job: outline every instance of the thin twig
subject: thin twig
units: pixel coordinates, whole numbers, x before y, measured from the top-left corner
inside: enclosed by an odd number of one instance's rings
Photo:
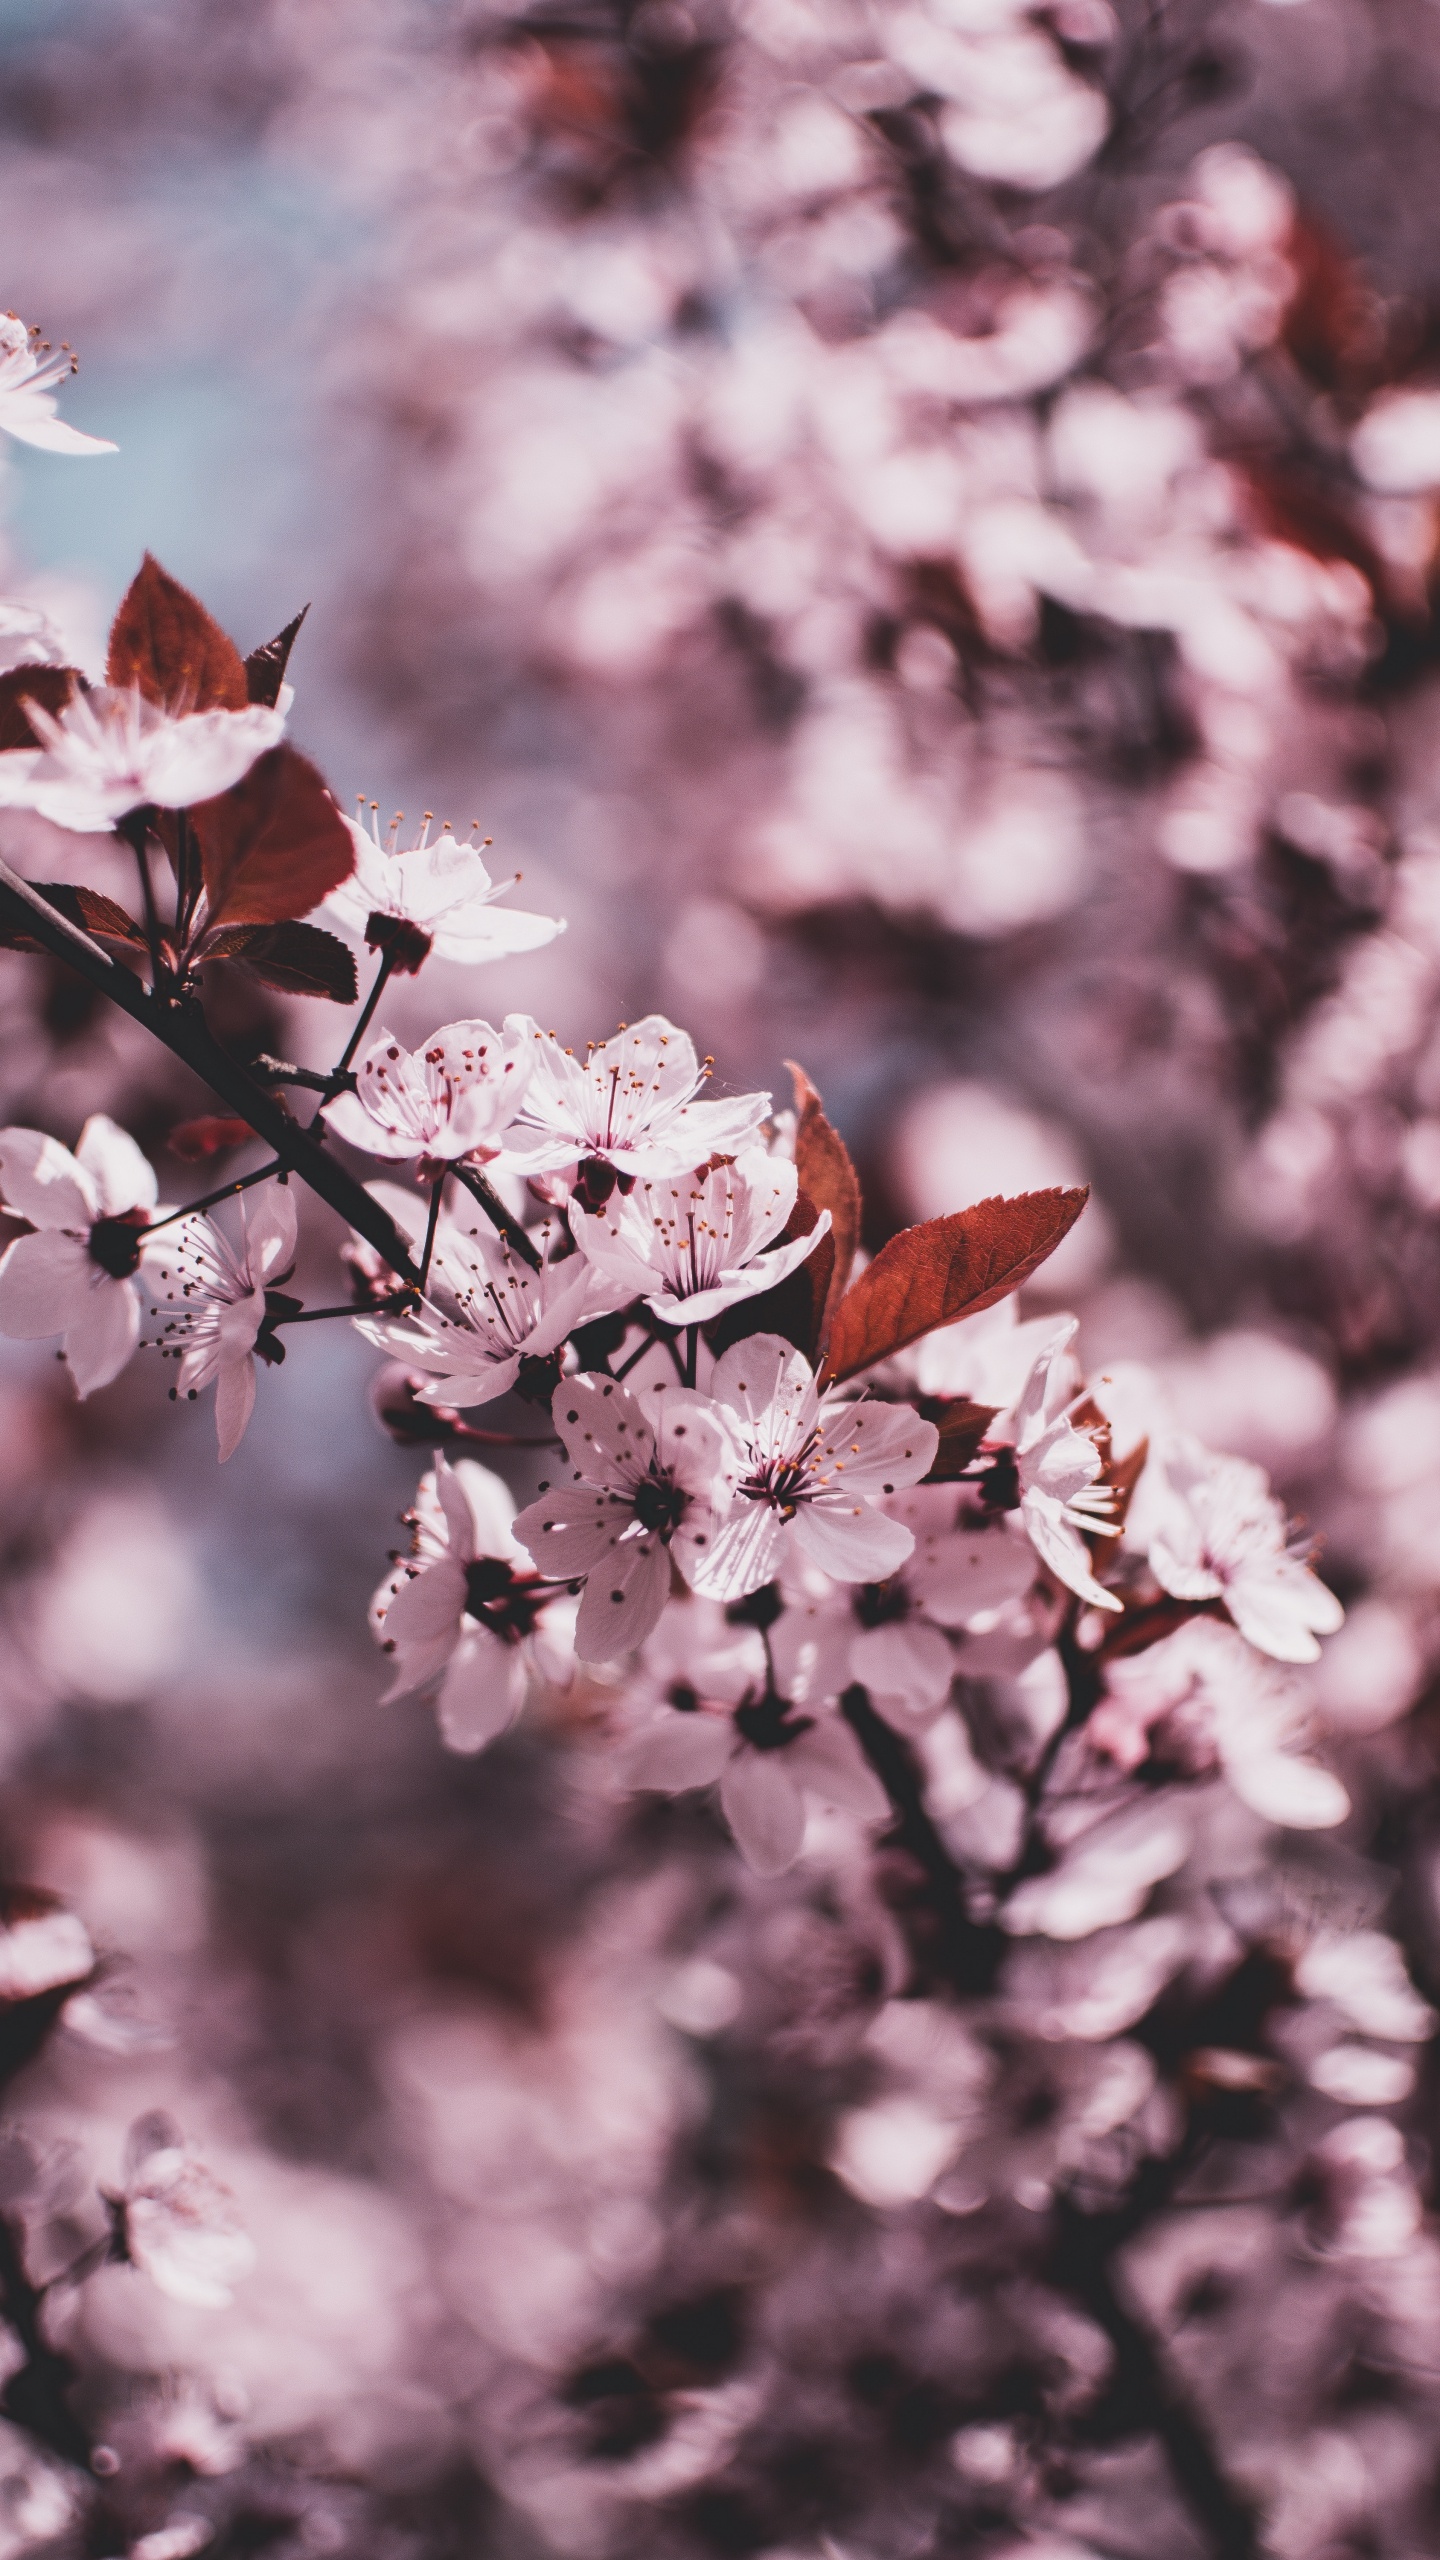
[[[477,1167],[458,1161],[449,1169],[477,1201],[498,1231],[529,1266],[537,1272],[543,1267],[540,1253],[522,1226],[510,1213],[489,1181]]]

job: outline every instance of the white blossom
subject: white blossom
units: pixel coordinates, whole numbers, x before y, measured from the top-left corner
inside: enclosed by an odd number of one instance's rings
[[[230,789],[285,732],[285,708],[254,704],[243,709],[167,710],[148,702],[137,689],[103,687],[75,692],[56,716],[27,700],[27,716],[43,747],[10,749],[0,754],[0,806],[29,807],[59,826],[78,833],[106,832],[128,811],[147,804],[173,809],[204,801]]]
[[[324,1105],[325,1119],[338,1136],[367,1153],[399,1161],[421,1157],[437,1164],[467,1158],[485,1162],[495,1157],[520,1101],[533,1066],[530,1049],[516,1027],[524,1018],[511,1015],[500,1032],[482,1020],[463,1020],[439,1028],[418,1051],[408,1051],[389,1031],[381,1030],[359,1059],[355,1093],[344,1093]]]
[[[522,1513],[516,1527],[547,1576],[587,1578],[577,1623],[577,1652],[586,1660],[606,1661],[630,1650],[650,1635],[670,1593],[671,1559],[692,1583],[714,1546],[733,1493],[739,1459],[722,1414],[701,1396],[677,1386],[643,1403],[608,1376],[580,1375],[562,1382],[553,1399],[553,1417],[572,1469],[571,1481],[542,1487],[540,1498]]]
[[[441,959],[472,964],[539,949],[565,931],[565,921],[494,906],[520,878],[493,882],[478,842],[457,839],[447,822],[432,843],[428,815],[413,845],[397,845],[398,817],[383,841],[379,833],[378,814],[372,803],[370,824],[344,817],[355,848],[355,869],[324,901],[324,911],[338,923],[383,949],[391,939],[385,926],[410,926],[414,932],[415,967],[431,949]]]
[[[1318,1635],[1335,1633],[1344,1621],[1342,1605],[1289,1545],[1284,1507],[1272,1497],[1264,1470],[1249,1461],[1216,1455],[1188,1435],[1174,1434],[1152,1458],[1153,1482],[1146,1486],[1150,1566],[1163,1588],[1177,1598],[1198,1602],[1221,1599],[1238,1629],[1258,1650],[1284,1662],[1308,1662],[1319,1658]]]
[[[1258,1657],[1235,1629],[1210,1618],[1196,1618],[1141,1653],[1106,1666],[1106,1692],[1087,1723],[1087,1740],[1128,1771],[1154,1759],[1191,1778],[1222,1770],[1237,1795],[1264,1819],[1296,1829],[1324,1829],[1345,1818],[1350,1803],[1341,1781],[1306,1754],[1306,1703],[1295,1682]]]
[[[1015,1450],[1021,1523],[1040,1557],[1063,1584],[1092,1605],[1117,1613],[1123,1603],[1096,1580],[1085,1536],[1107,1528],[1112,1507],[1110,1491],[1099,1481],[1103,1463],[1093,1435],[1070,1420],[1075,1398],[1063,1368],[1057,1380],[1056,1369],[1076,1330],[1076,1319],[1064,1318],[1035,1363],[1016,1407]]]
[[[753,1628],[733,1629],[715,1604],[692,1600],[671,1607],[647,1645],[630,1706],[630,1730],[619,1761],[628,1785],[671,1795],[718,1782],[721,1805],[747,1864],[763,1875],[778,1874],[793,1864],[802,1849],[809,1798],[867,1821],[882,1821],[890,1810],[885,1791],[866,1762],[850,1727],[837,1714],[802,1712],[773,1690],[763,1639]]]
[[[266,1316],[266,1292],[286,1277],[295,1257],[297,1222],[294,1193],[284,1184],[268,1183],[243,1202],[244,1244],[239,1254],[207,1217],[192,1214],[157,1236],[145,1255],[145,1279],[161,1309],[173,1309],[161,1327],[157,1347],[181,1363],[175,1393],[193,1400],[206,1385],[215,1382],[217,1435],[221,1463],[233,1454],[247,1426],[256,1396],[255,1347]]]
[[[57,454],[82,455],[117,451],[113,442],[90,436],[60,420],[56,414],[56,388],[76,371],[76,358],[67,346],[55,351],[40,340],[38,329],[29,328],[12,313],[0,314],[0,428],[18,441]]]
[[[582,1063],[527,1016],[510,1017],[526,1031],[534,1047],[534,1067],[516,1124],[506,1140],[506,1160],[525,1174],[561,1171],[583,1162],[595,1164],[622,1181],[683,1172],[715,1155],[733,1154],[752,1137],[769,1110],[770,1095],[755,1093],[713,1101],[698,1099],[709,1070],[698,1061],[692,1040],[663,1016],[651,1014],[624,1028],[606,1044],[590,1046]]]
[[[441,1733],[448,1747],[463,1754],[478,1751],[508,1728],[522,1708],[531,1670],[561,1686],[568,1676],[570,1603],[538,1579],[530,1554],[513,1533],[515,1503],[502,1481],[478,1463],[439,1456],[422,1480],[410,1518],[413,1548],[375,1592],[370,1611],[371,1630],[393,1660],[395,1674],[384,1702],[439,1682],[437,1704]]]
[[[921,1485],[894,1498],[887,1509],[915,1540],[912,1556],[887,1578],[838,1589],[809,1569],[782,1584],[786,1609],[772,1632],[772,1652],[782,1671],[782,1686],[807,1705],[836,1697],[850,1681],[865,1686],[878,1710],[901,1730],[915,1731],[932,1723],[947,1702],[955,1674],[969,1666],[954,1644],[961,1631],[985,1634],[997,1627],[1035,1578],[1035,1552],[1003,1517],[982,1524],[961,1511],[957,1487]]]
[[[224,2308],[232,2301],[234,2286],[250,2273],[255,2263],[254,2245],[238,2221],[232,2193],[164,2118],[142,2118],[129,2136],[125,2182],[114,2203],[123,2250],[131,2263],[174,2301],[201,2308]]]
[[[0,1185],[7,1207],[29,1221],[34,1232],[14,1239],[0,1260],[0,1332],[24,1340],[62,1333],[64,1355],[82,1399],[117,1376],[140,1341],[141,1301],[135,1279],[150,1213],[157,1205],[157,1178],[132,1137],[104,1114],[95,1114],[85,1123],[74,1156],[49,1135],[17,1126],[0,1131]]]
[[[731,1347],[715,1365],[709,1392],[726,1411],[741,1455],[735,1503],[696,1579],[694,1587],[720,1599],[735,1599],[775,1579],[793,1542],[805,1559],[839,1581],[876,1583],[897,1570],[914,1550],[912,1532],[877,1508],[877,1500],[917,1483],[929,1469],[938,1447],[938,1432],[906,1406],[860,1401],[831,1392],[822,1397],[808,1362],[780,1337],[759,1334]]]
[[[732,1160],[706,1164],[693,1171],[637,1181],[628,1194],[617,1191],[593,1214],[577,1204],[571,1211],[571,1227],[582,1254],[624,1288],[626,1297],[641,1297],[657,1319],[674,1326],[705,1324],[731,1306],[774,1287],[809,1256],[831,1225],[827,1210],[808,1234],[775,1246],[794,1208],[798,1182],[794,1164],[753,1146]]]
[[[481,1218],[466,1230],[443,1216],[437,1228],[426,1299],[399,1316],[363,1316],[355,1327],[370,1342],[427,1375],[428,1383],[417,1391],[420,1402],[465,1408],[493,1400],[515,1386],[525,1360],[559,1359],[568,1336],[582,1323],[615,1307],[614,1287],[577,1253],[534,1269]],[[541,1228],[537,1240],[543,1252],[549,1230]]]

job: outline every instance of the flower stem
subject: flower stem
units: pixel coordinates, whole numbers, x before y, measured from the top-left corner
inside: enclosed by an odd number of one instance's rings
[[[966,1904],[963,1878],[925,1806],[921,1773],[908,1743],[877,1713],[865,1688],[857,1683],[846,1688],[840,1699],[841,1710],[859,1742],[866,1759],[885,1789],[895,1813],[895,1837],[923,1873],[935,1926],[938,1967],[957,1990],[981,1994],[991,1989],[1007,1940],[993,1925],[972,1920]]]
[[[362,1039],[369,1026],[394,965],[394,952],[389,949],[382,952],[376,975],[357,1021],[353,1026],[345,1048],[334,1072],[338,1076],[348,1071]]]
[[[427,1287],[446,1176],[443,1172],[433,1181],[419,1281],[422,1295]]]
[[[498,1231],[527,1264],[537,1272],[542,1268],[541,1255],[524,1229],[505,1207],[497,1192],[477,1167],[464,1162],[457,1162],[449,1169],[477,1201]]]
[[[248,1189],[282,1172],[281,1158],[276,1158],[246,1175],[236,1178],[194,1201],[183,1204],[163,1217],[152,1221],[144,1231],[147,1236],[185,1217],[202,1213],[211,1207]]]

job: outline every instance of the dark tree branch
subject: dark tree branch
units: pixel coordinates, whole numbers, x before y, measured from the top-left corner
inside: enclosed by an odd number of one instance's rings
[[[420,1276],[406,1244],[389,1215],[351,1174],[220,1046],[212,1034],[196,998],[148,991],[129,971],[54,909],[35,889],[0,860],[0,907],[24,906],[26,930],[48,950],[124,1009],[198,1076],[271,1147],[284,1167],[299,1177],[377,1251],[392,1270],[414,1287]]]

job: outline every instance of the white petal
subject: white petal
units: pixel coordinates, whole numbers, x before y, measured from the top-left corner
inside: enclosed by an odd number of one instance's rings
[[[1228,1757],[1225,1772],[1236,1794],[1264,1819],[1293,1829],[1327,1828],[1344,1820],[1350,1809],[1349,1796],[1337,1776],[1312,1761],[1275,1752]]]
[[[220,1463],[226,1462],[238,1446],[248,1424],[256,1396],[255,1362],[252,1356],[247,1355],[227,1362],[221,1367],[216,1386],[216,1424]]]
[[[786,1754],[742,1747],[727,1763],[720,1780],[721,1803],[745,1862],[760,1875],[776,1875],[788,1869],[799,1855],[805,1831],[805,1807],[800,1790],[783,1765]]]
[[[466,1594],[466,1580],[462,1565],[445,1558],[406,1577],[399,1586],[384,1620],[384,1638],[402,1652],[444,1641],[451,1647],[458,1641]]]
[[[46,1134],[22,1127],[0,1129],[0,1190],[7,1204],[38,1229],[86,1230],[98,1213],[99,1201],[94,1184],[70,1152]]]
[[[100,1215],[108,1217],[119,1216],[136,1207],[154,1208],[159,1198],[156,1173],[131,1135],[105,1114],[92,1114],[85,1123],[76,1148],[76,1159],[94,1185]]]
[[[785,1457],[813,1426],[818,1400],[813,1374],[803,1356],[780,1337],[759,1333],[733,1346],[717,1361],[711,1382],[711,1396],[736,1412],[744,1438],[760,1458]]]
[[[1337,1632],[1345,1614],[1337,1598],[1298,1559],[1283,1554],[1246,1565],[1225,1586],[1226,1605],[1239,1630],[1251,1644],[1274,1659],[1292,1662],[1315,1661],[1321,1652],[1315,1636]]]
[[[816,1467],[826,1483],[858,1497],[877,1497],[918,1484],[933,1464],[940,1440],[936,1426],[917,1415],[909,1405],[883,1405],[868,1399],[846,1404],[827,1403],[823,1413],[823,1461]]]
[[[518,1648],[507,1645],[488,1628],[467,1627],[446,1673],[437,1702],[441,1735],[448,1749],[470,1755],[482,1749],[513,1723],[524,1701],[526,1683],[524,1662]]]
[[[992,1610],[1021,1595],[1035,1578],[1034,1554],[1027,1541],[998,1524],[992,1529],[953,1532],[920,1541],[907,1578],[929,1615],[943,1626],[961,1627],[979,1613]]]
[[[516,1516],[515,1534],[535,1561],[537,1569],[546,1579],[565,1581],[601,1568],[635,1517],[629,1504],[594,1486],[572,1484],[552,1489]]]
[[[800,1504],[793,1526],[795,1541],[809,1560],[836,1580],[851,1582],[884,1581],[901,1568],[914,1551],[913,1533],[899,1522],[867,1505],[836,1496]]]
[[[590,1481],[606,1484],[618,1479],[627,1483],[647,1469],[655,1449],[654,1433],[642,1407],[626,1388],[601,1375],[588,1373],[563,1380],[552,1403],[553,1420],[574,1468]]]
[[[98,1283],[116,1286],[91,1258],[84,1237],[53,1230],[16,1237],[0,1261],[0,1332],[18,1339],[40,1339],[84,1322]]]
[[[741,1501],[732,1509],[717,1532],[707,1558],[700,1559],[687,1549],[687,1575],[695,1591],[720,1601],[734,1601],[774,1580],[783,1551],[785,1531],[771,1505]]]
[[[853,1676],[877,1697],[898,1697],[916,1708],[939,1707],[948,1696],[956,1663],[947,1639],[938,1629],[912,1617],[859,1632],[849,1649]]]
[[[625,1781],[632,1787],[672,1794],[715,1782],[730,1756],[733,1738],[728,1720],[698,1712],[667,1711],[633,1738],[620,1755]]]
[[[247,1262],[254,1287],[263,1288],[285,1272],[294,1261],[297,1237],[297,1207],[294,1187],[276,1181],[253,1190],[247,1195],[245,1217]]]
[[[64,1352],[80,1399],[111,1382],[122,1370],[138,1345],[140,1330],[140,1302],[132,1283],[100,1273],[83,1315],[66,1326]]]
[[[802,1788],[824,1802],[869,1820],[882,1820],[893,1810],[883,1784],[870,1767],[850,1726],[836,1715],[824,1715],[784,1753],[788,1772]]]
[[[670,1590],[669,1553],[658,1537],[651,1535],[618,1545],[587,1581],[577,1618],[575,1647],[581,1661],[603,1662],[612,1660],[640,1645],[658,1623]]]

